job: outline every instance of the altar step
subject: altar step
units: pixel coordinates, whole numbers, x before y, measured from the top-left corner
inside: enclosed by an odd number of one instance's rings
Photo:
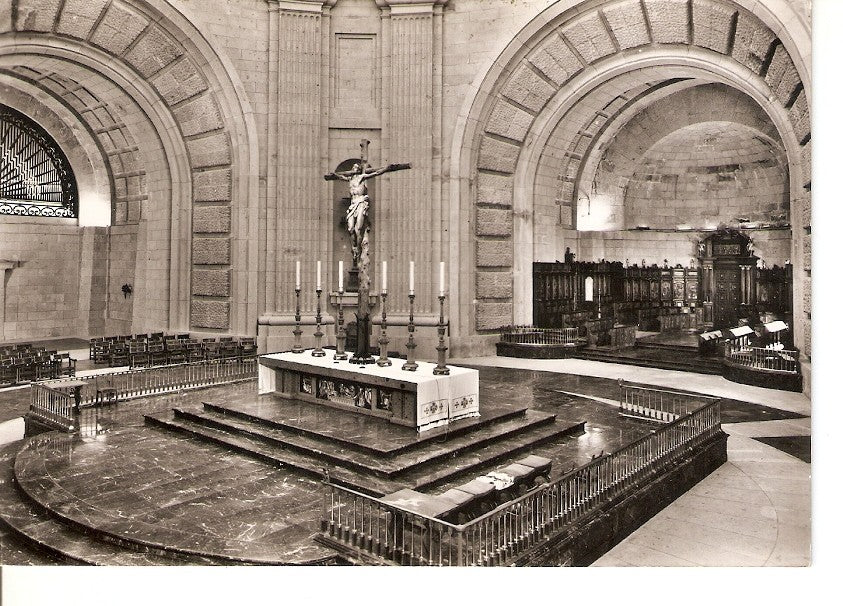
[[[571,357],[581,359],[646,367],[714,375],[722,375],[723,371],[722,361],[715,358],[707,358],[699,357],[694,351],[685,351],[681,348],[663,346],[659,347],[647,346],[643,347],[636,345],[636,347],[613,351],[606,349],[584,348],[572,353]]]
[[[219,406],[208,404],[201,411],[176,409],[170,414],[146,415],[147,424],[189,435],[258,459],[275,466],[291,468],[312,477],[321,478],[327,469],[333,482],[377,497],[404,488],[431,489],[471,472],[481,473],[535,446],[585,430],[583,423],[570,425],[557,422],[554,414],[522,409],[517,415],[502,415],[468,432],[459,432],[455,435],[440,434],[437,439],[409,440],[404,448],[393,449],[393,454],[367,452],[361,444],[300,432],[277,422],[271,425],[261,418],[246,419],[241,416],[221,412]],[[389,425],[384,419],[365,418],[366,423]]]
[[[258,424],[263,427],[282,429],[289,433],[342,445],[357,451],[379,456],[392,456],[420,449],[432,442],[440,441],[444,435],[450,440],[512,420],[524,418],[527,407],[484,407],[481,417],[470,417],[451,422],[446,426],[418,433],[408,428],[390,424],[382,419],[361,417],[357,412],[317,407],[320,411],[328,411],[331,423],[326,426],[324,419],[308,422],[302,418],[301,410],[314,409],[312,404],[296,402],[275,397],[272,406],[272,414],[261,408],[256,408],[253,402],[240,402],[221,405],[203,401],[203,407],[206,412],[214,412],[230,417]],[[366,421],[374,428],[378,427],[391,429],[392,439],[367,439],[367,435],[353,435],[334,430],[336,426],[344,427],[343,422],[356,424]]]
[[[474,433],[448,437],[447,445],[430,444],[419,452],[402,450],[398,455],[385,458],[381,455],[358,450],[358,445],[339,446],[332,441],[291,433],[279,428],[268,428],[252,421],[242,420],[220,412],[206,409],[200,412],[174,408],[174,418],[233,433],[258,439],[272,445],[305,455],[315,455],[326,463],[341,466],[360,473],[367,473],[386,478],[394,478],[425,465],[440,463],[469,450],[479,448],[531,430],[553,424],[555,419],[554,415],[526,409],[518,418],[504,420],[495,424],[479,436]]]
[[[635,343],[635,348],[642,350],[656,350],[678,352],[688,355],[696,355],[699,349],[698,345],[689,345],[673,343],[645,342],[639,341]]]

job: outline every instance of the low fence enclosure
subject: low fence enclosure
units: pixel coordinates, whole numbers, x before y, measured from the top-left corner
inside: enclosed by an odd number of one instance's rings
[[[668,397],[654,396],[648,401],[653,410],[660,410],[673,419],[652,433],[612,453],[601,456],[551,482],[538,487],[465,524],[456,525],[386,503],[376,498],[327,482],[321,528],[322,540],[364,561],[408,565],[459,566],[484,566],[513,564],[536,546],[586,520],[599,509],[633,492],[665,471],[668,466],[690,455],[696,447],[721,433],[719,399],[675,392]],[[629,392],[641,397],[640,391],[648,388],[627,385]]]
[[[578,343],[579,331],[577,327],[559,328],[541,328],[528,325],[522,326],[511,326],[503,328],[501,334],[501,341],[505,343],[545,345],[572,345]]]
[[[32,383],[31,391],[30,413],[48,424],[67,429],[71,432],[76,425],[76,417],[78,410],[73,394],[55,389],[43,383]]]
[[[755,347],[738,347],[727,342],[725,346],[725,358],[732,363],[754,370],[761,370],[782,373],[798,374],[799,370],[798,360],[800,354],[795,350],[778,349]]]
[[[621,395],[619,400],[621,413],[623,415],[666,423],[671,422],[706,403],[714,401],[718,398],[667,389],[647,387],[618,380]]]
[[[32,384],[29,415],[37,420],[57,429],[80,432],[92,424],[102,427],[107,405],[122,400],[253,379],[257,377],[257,358],[228,358],[224,359],[145,368],[66,379],[52,380]]]

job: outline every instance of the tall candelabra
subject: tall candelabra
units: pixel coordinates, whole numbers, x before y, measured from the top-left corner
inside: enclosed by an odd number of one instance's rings
[[[387,350],[389,342],[387,335],[387,319],[386,308],[387,292],[384,290],[381,295],[382,303],[381,307],[382,311],[381,336],[378,341],[379,345],[380,356],[376,361],[377,365],[382,367],[389,366],[393,363],[388,359]]]
[[[296,287],[295,291],[296,295],[295,325],[293,332],[294,336],[294,345],[292,349],[292,353],[301,353],[305,350],[302,346],[301,339],[302,332],[301,327],[301,320],[300,297],[301,290],[300,287]]]
[[[322,348],[321,343],[323,335],[321,328],[322,328],[321,321],[322,323],[321,308],[321,297],[322,289],[317,287],[316,292],[317,299],[316,304],[316,331],[314,332],[315,342],[315,346],[311,356],[320,357],[325,356],[325,352]]]
[[[338,304],[337,327],[337,335],[336,339],[337,343],[336,351],[334,355],[334,360],[344,360],[348,357],[345,351],[346,331],[345,333],[343,310],[343,290],[341,286],[338,290]]]
[[[437,346],[438,358],[437,365],[433,371],[433,375],[448,375],[451,373],[445,364],[447,347],[444,338],[445,333],[444,310],[444,306],[445,294],[440,294],[438,298],[440,303],[440,315],[438,327],[439,341]]]
[[[415,328],[414,324],[413,305],[415,295],[411,293],[408,295],[410,304],[409,311],[408,334],[408,341],[406,345],[407,349],[407,360],[401,369],[408,371],[413,371],[417,370],[418,366],[415,360],[415,351],[416,345],[414,339],[414,332]]]

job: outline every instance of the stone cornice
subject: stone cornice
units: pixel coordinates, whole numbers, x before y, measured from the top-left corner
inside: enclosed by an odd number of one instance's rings
[[[448,4],[449,0],[375,0],[375,4],[381,9],[390,10],[394,14],[428,14],[433,12],[435,7],[442,7]],[[326,9],[330,10],[337,4],[338,0],[266,0],[269,5],[277,10],[295,12],[319,13]]]
[[[441,7],[447,4],[450,0],[375,0],[376,4],[383,9],[388,9],[394,15],[421,14],[430,14],[434,12],[435,7]]]
[[[296,12],[313,13],[318,14],[322,12],[323,6],[327,5],[332,7],[336,2],[336,0],[328,0],[327,2],[323,0],[267,0],[268,4],[281,11]]]

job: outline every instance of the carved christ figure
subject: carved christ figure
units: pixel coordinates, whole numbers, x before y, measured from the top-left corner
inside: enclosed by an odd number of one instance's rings
[[[352,240],[352,254],[355,267],[359,263],[361,251],[361,244],[366,230],[369,226],[368,213],[370,200],[368,194],[366,180],[388,172],[409,169],[410,164],[391,164],[374,170],[364,159],[354,164],[351,171],[333,172],[325,175],[325,180],[341,180],[349,182],[349,192],[352,199],[346,212],[346,226]]]

